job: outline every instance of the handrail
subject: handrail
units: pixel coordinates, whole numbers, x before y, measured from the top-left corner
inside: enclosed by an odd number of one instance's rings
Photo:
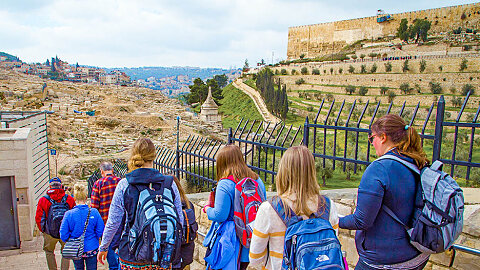
[[[453,245],[452,245],[451,249],[457,250],[474,255],[479,256],[480,256],[480,250],[473,248],[468,247],[456,244],[455,244]]]

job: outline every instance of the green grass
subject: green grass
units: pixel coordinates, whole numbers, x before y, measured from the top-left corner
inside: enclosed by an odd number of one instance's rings
[[[252,79],[247,79],[249,80],[244,80],[243,82],[254,89],[257,89],[255,81]]]
[[[258,111],[254,103],[249,96],[245,94],[240,90],[234,87],[231,84],[226,86],[223,90],[223,94],[224,98],[221,100],[221,104],[218,112],[222,114],[222,123],[224,128],[228,128],[230,127],[235,128],[243,117],[252,121],[255,120],[263,120],[262,116]]]

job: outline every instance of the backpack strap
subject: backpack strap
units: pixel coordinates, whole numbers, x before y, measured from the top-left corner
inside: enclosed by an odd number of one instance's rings
[[[285,206],[279,196],[274,196],[268,200],[279,217],[280,217],[287,228],[295,223],[296,223],[302,219],[297,216],[293,211],[293,210],[289,208],[290,212],[290,216],[288,218],[286,215],[285,210]]]
[[[390,208],[383,204],[382,205],[382,209],[391,217],[396,221],[399,223],[408,231],[410,228],[398,218],[398,217]]]
[[[386,154],[388,155],[384,155],[375,160],[375,161],[379,161],[385,159],[390,159],[399,162],[411,170],[419,175],[420,175],[421,172],[420,171],[416,165],[402,159],[394,155]]]
[[[48,194],[43,197],[45,198],[52,204],[56,203],[55,202]]]
[[[311,214],[310,217],[311,218],[321,218],[326,220],[330,220],[329,219],[330,208],[331,202],[329,198],[325,196],[319,195],[318,197],[318,201],[317,212]],[[322,197],[325,201],[325,203],[323,206],[322,201]]]
[[[85,233],[88,226],[90,217],[91,209],[89,206],[88,211],[88,212],[84,228],[83,232],[81,236],[82,239],[84,239]]]
[[[443,168],[443,163],[439,160],[437,160],[429,167],[433,170],[441,170],[442,166]]]

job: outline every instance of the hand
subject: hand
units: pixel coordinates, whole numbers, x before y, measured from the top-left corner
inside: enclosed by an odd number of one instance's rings
[[[203,208],[203,212],[206,213],[208,208],[212,208],[208,205],[205,205]]]
[[[100,261],[100,264],[104,265],[104,264],[103,260],[106,260],[106,258],[108,251],[99,251],[97,255],[97,259],[99,263]]]

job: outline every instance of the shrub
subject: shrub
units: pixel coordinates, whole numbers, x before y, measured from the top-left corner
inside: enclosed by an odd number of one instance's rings
[[[396,96],[396,95],[393,91],[389,91],[388,94],[388,99],[389,103],[393,102],[393,101]]]
[[[377,65],[374,63],[372,66],[370,71],[372,72],[370,73],[375,73],[377,70]]]
[[[443,65],[440,65],[438,68],[440,73],[441,72],[443,71]]]
[[[429,83],[430,89],[430,91],[434,94],[438,94],[442,93],[442,88],[440,84],[441,83],[437,83],[431,82]]]
[[[312,74],[315,75],[320,75],[320,73],[319,69],[316,69],[316,68],[312,70]]]
[[[389,62],[388,62],[384,64],[385,66],[385,71],[387,72],[391,72],[392,70],[392,64]]]
[[[409,70],[408,61],[409,60],[405,60],[403,64],[402,69],[403,72],[407,72]]]
[[[455,94],[457,90],[456,89],[455,87],[451,87],[450,89],[450,93],[453,94]]]
[[[458,97],[453,97],[451,103],[452,101],[452,105],[455,107],[460,107],[462,104],[463,103],[462,98]]]
[[[467,62],[469,62],[465,59],[462,59],[462,61],[459,68],[459,71],[462,72],[467,69]]]
[[[400,88],[401,91],[405,94],[409,93],[411,91],[410,88],[409,84],[407,83],[402,83],[399,88]]]
[[[279,75],[280,73],[278,69],[276,70],[275,71],[275,75]]]
[[[355,60],[359,57],[355,54],[350,57]]]
[[[342,74],[343,70],[343,68],[339,68],[338,73],[341,74]]]
[[[333,74],[334,69],[332,68],[334,67],[330,68],[330,73]]]
[[[330,102],[331,102],[335,99],[334,98],[333,94],[330,93],[326,95],[326,99]]]
[[[314,108],[312,107],[314,106],[308,106],[307,109],[307,111],[312,112]]]
[[[425,71],[427,63],[426,62],[423,58],[420,62],[419,70],[421,73]]]
[[[368,88],[364,86],[361,86],[359,89],[359,95],[364,96],[368,93]]]
[[[367,56],[365,54],[361,54],[360,57],[362,60]]]
[[[462,95],[465,96],[469,93],[467,92],[471,92],[471,95],[474,95],[475,89],[475,87],[473,85],[469,84],[465,84],[462,88]]]
[[[300,85],[306,82],[305,81],[303,78],[301,78],[297,80],[296,79],[295,84]]]
[[[414,88],[417,92],[418,93],[420,94],[422,90],[422,89],[419,84],[415,84]]]
[[[294,69],[291,70],[291,75],[293,75],[297,74],[297,71]]]
[[[376,53],[372,53],[374,52],[368,54],[368,56],[372,58],[372,59],[376,57],[378,54]]]
[[[301,70],[301,74],[306,75],[308,74],[308,70],[307,67],[302,67]]]
[[[350,94],[350,95],[355,92],[356,88],[355,86],[349,85],[345,87],[345,89],[346,93]]]
[[[305,55],[303,52],[300,56],[300,59],[304,59]]]
[[[361,72],[359,73],[365,74],[367,72],[366,69],[366,65],[364,64],[362,65],[361,66]]]
[[[382,95],[386,94],[389,89],[389,88],[385,86],[381,86],[383,87],[380,87],[380,92]]]
[[[281,73],[280,71],[281,75],[287,75],[288,74],[286,69],[281,69]]]
[[[355,68],[351,65],[350,64],[348,71],[350,73],[354,73],[355,72]]]

